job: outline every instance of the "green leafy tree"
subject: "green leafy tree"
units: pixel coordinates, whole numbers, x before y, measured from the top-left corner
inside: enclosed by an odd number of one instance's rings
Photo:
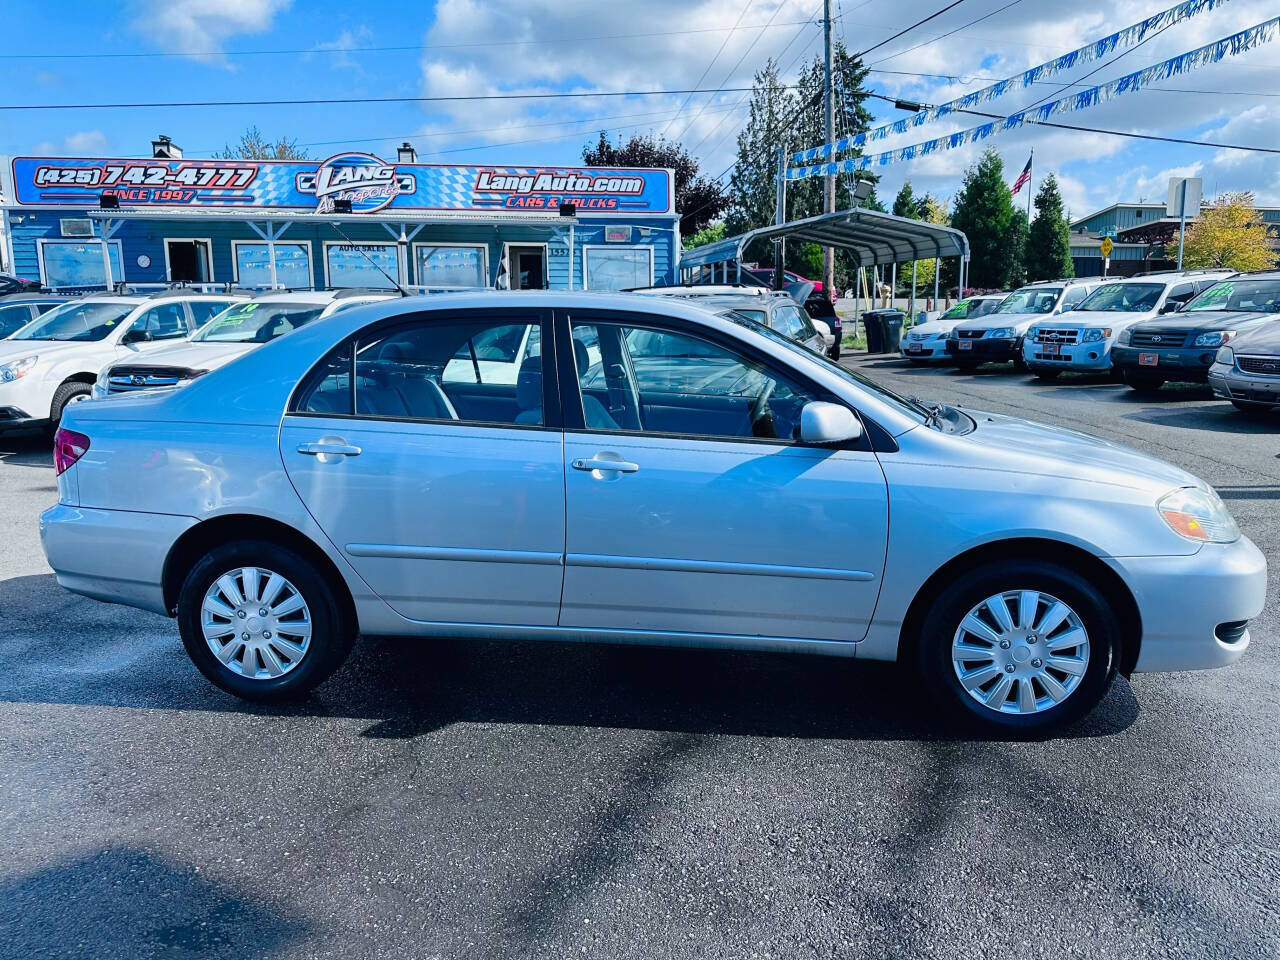
[[[236,146],[227,145],[222,152],[214,152],[214,157],[220,159],[271,160],[298,160],[307,158],[307,152],[299,148],[296,141],[281,137],[273,142],[268,141],[257,126],[251,126],[245,132]]]
[[[695,248],[725,239],[726,235],[726,228],[723,220],[710,224],[693,234],[683,236],[683,246],[686,250]]]
[[[975,164],[967,170],[951,216],[952,226],[964,232],[968,238],[971,252],[968,280],[968,288],[1006,289],[1017,273],[1015,265],[1020,252],[1017,248],[1014,221],[1018,215],[1013,206],[1001,159],[994,149],[989,148]]]
[[[1043,181],[1034,201],[1036,214],[1030,226],[1025,259],[1027,280],[1031,281],[1067,278],[1074,276],[1074,267],[1070,252],[1070,230],[1056,178],[1051,172]]]
[[[918,220],[922,219],[920,206],[920,202],[915,198],[911,182],[907,180],[900,189],[894,201],[892,212],[895,216]]]
[[[723,186],[715,179],[700,175],[700,164],[682,144],[651,135],[635,136],[625,143],[612,144],[602,130],[596,144],[583,147],[583,160],[589,166],[609,166],[669,168],[674,170],[676,210],[681,213],[681,234],[694,234],[721,215],[729,204]]]

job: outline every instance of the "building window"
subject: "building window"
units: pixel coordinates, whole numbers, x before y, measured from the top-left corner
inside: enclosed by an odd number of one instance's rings
[[[420,243],[414,244],[415,256],[415,282],[422,286],[460,286],[485,288],[488,284],[487,247],[483,245],[452,245]]]
[[[359,243],[355,244],[329,242],[325,243],[326,285],[330,287],[362,287],[392,289],[400,276],[398,248],[395,243]]]
[[[310,245],[305,242],[275,242],[276,278],[278,287],[309,288],[313,286],[310,256]],[[260,242],[232,241],[233,257],[235,264],[237,285],[244,287],[271,287],[271,274],[268,245]]]
[[[39,242],[39,255],[44,286],[53,288],[105,287],[106,281],[101,241],[90,242],[70,240],[44,240]],[[124,280],[120,241],[108,241],[108,248],[113,283]]]
[[[615,291],[638,287],[644,287],[653,285],[653,248],[648,246],[595,246],[584,247],[584,289],[592,290]]]
[[[1143,210],[1139,209],[1135,211],[1135,219],[1140,220],[1143,218]]]

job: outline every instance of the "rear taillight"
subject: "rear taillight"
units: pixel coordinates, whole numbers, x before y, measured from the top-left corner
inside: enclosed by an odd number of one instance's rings
[[[87,453],[90,447],[90,438],[84,434],[63,428],[59,428],[55,435],[53,455],[56,475],[61,475]]]

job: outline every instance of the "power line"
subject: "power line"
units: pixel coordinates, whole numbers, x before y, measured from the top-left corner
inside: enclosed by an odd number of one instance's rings
[[[276,99],[255,100],[195,101],[117,103],[45,104],[0,104],[1,111],[179,108],[283,106],[395,103],[431,103],[485,101],[517,101],[551,99],[587,99],[601,97],[637,97],[750,92],[751,87],[729,87],[703,90],[693,89],[630,91],[567,92],[479,94],[470,95]]]
[[[884,40],[856,54],[856,58],[863,58],[869,53],[887,44],[959,5],[965,0],[953,0],[953,2],[922,19],[906,27]]]
[[[1021,0],[1011,0],[1011,1],[983,16],[970,21],[946,33],[920,42],[909,48],[879,59],[873,63],[882,63],[902,56],[915,50],[933,43],[967,29],[1023,1]]]
[[[544,45],[618,39],[637,39],[723,32],[741,29],[757,29],[761,24],[732,27],[717,27],[635,33],[569,37],[559,36],[542,39],[470,41],[464,42],[403,45],[289,48],[222,51],[214,55],[222,57],[273,56],[305,54],[326,55],[399,52],[412,52],[479,47]],[[33,60],[190,58],[193,54],[187,51],[127,52],[24,53],[0,54],[0,60]],[[800,25],[808,21],[790,21],[772,24],[773,27]]]
[[[695,90],[699,88],[725,48],[733,32],[732,29],[724,38],[716,53],[694,85]],[[738,17],[733,29],[736,30],[747,12],[755,0],[747,0]],[[693,95],[689,94],[677,112],[677,116],[684,111]],[[668,121],[662,132],[664,138],[672,121]]]

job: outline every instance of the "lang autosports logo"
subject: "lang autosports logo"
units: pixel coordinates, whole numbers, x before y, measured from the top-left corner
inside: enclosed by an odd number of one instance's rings
[[[336,199],[350,200],[352,213],[370,213],[384,208],[401,193],[413,194],[416,188],[415,178],[408,174],[397,174],[395,166],[371,155],[359,153],[344,153],[329,158],[321,163],[313,173],[297,174],[296,185],[299,192],[313,194],[317,197],[316,211],[320,213],[333,212]]]

